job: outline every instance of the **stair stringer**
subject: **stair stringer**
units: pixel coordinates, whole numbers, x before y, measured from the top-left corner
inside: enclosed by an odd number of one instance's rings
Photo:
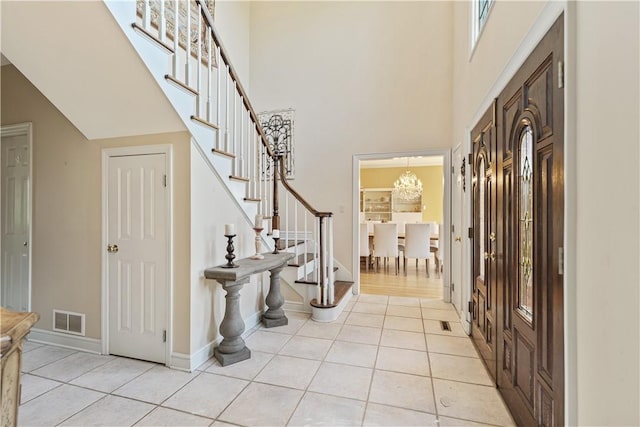
[[[244,216],[249,226],[253,226],[253,219],[258,212],[258,205],[254,202],[246,202],[247,184],[243,182],[238,182],[228,178],[232,173],[232,160],[225,156],[217,155],[212,152],[215,140],[221,136],[218,130],[206,128],[190,119],[195,111],[196,97],[166,80],[164,76],[170,72],[170,66],[171,54],[152,41],[135,31],[132,26],[136,18],[136,2],[129,2],[105,0],[105,4],[156,82],[160,87],[195,141],[195,145],[209,165],[212,171]],[[273,250],[273,241],[262,234],[263,243],[269,250]]]

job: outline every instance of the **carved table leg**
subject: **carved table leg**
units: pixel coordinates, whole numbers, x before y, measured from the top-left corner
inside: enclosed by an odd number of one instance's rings
[[[244,331],[245,325],[240,312],[239,301],[240,296],[239,292],[242,287],[248,280],[240,282],[223,282],[223,288],[226,292],[226,307],[224,317],[219,329],[223,339],[219,346],[214,349],[214,357],[224,366],[251,358],[251,351],[247,348],[241,335]]]
[[[288,320],[281,306],[284,304],[284,299],[280,291],[280,273],[284,267],[284,264],[271,270],[270,271],[270,287],[269,292],[266,298],[266,304],[269,308],[262,317],[262,322],[264,326],[268,328],[273,327],[286,325],[288,324]]]

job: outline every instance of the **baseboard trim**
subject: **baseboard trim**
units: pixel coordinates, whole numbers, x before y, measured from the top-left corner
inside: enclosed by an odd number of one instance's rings
[[[307,303],[301,302],[297,302],[285,301],[284,306],[283,304],[283,309],[288,311],[292,311],[304,313],[311,313],[311,306]],[[307,286],[309,285],[304,285]]]
[[[35,328],[32,328],[27,338],[29,341],[44,344],[92,353],[97,354],[102,354],[102,341],[98,339],[72,335]]]

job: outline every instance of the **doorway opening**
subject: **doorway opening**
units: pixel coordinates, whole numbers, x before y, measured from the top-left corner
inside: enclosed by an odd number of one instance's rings
[[[426,151],[354,155],[353,217],[354,231],[354,257],[353,266],[356,291],[364,293],[449,300],[449,240],[450,214],[450,174],[444,172],[450,170],[450,150],[430,150]],[[381,239],[379,234],[377,252],[374,244],[376,228],[383,229],[385,224],[394,224],[398,234],[397,261],[393,255],[389,257],[382,256]],[[412,248],[404,245],[408,223],[414,243],[415,224],[430,225],[421,227],[422,238],[428,240],[421,254],[412,253]],[[412,187],[417,184],[421,190]]]

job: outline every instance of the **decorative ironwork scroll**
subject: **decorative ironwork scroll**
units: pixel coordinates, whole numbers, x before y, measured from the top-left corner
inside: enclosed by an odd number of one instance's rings
[[[294,140],[294,120],[295,112],[292,108],[287,110],[279,110],[259,113],[258,118],[267,138],[269,146],[273,153],[284,157],[284,171],[286,179],[295,179]],[[266,157],[266,167],[264,172],[265,178],[271,178],[273,174],[273,169],[272,158]]]

